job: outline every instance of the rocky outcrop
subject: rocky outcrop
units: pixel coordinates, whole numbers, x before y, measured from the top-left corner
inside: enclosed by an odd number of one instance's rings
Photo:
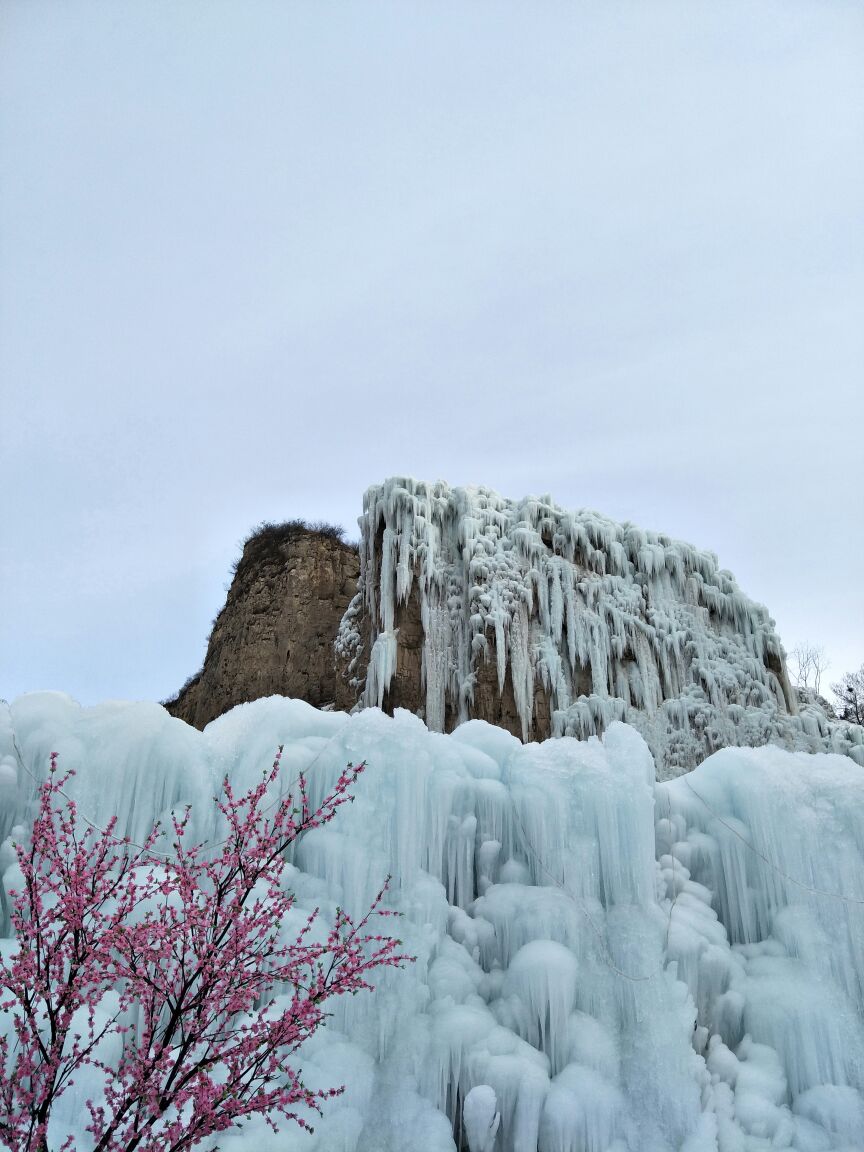
[[[846,753],[864,764],[864,729],[846,725],[797,700],[787,677],[784,651],[767,609],[748,599],[712,553],[592,512],[563,510],[546,497],[510,501],[485,488],[462,489],[397,477],[369,489],[364,499],[359,553],[333,529],[296,522],[261,528],[246,542],[225,605],[214,623],[203,668],[166,708],[199,729],[236,704],[277,693],[341,710],[367,706],[414,711],[434,731],[451,731],[469,718],[486,720],[527,741],[568,734],[585,740],[620,718],[639,728],[651,748],[661,777],[688,770],[721,746],[766,744]]]
[[[276,694],[302,699],[315,706],[349,710],[356,701],[356,692],[345,679],[334,655],[334,639],[343,615],[356,590],[359,573],[358,549],[342,540],[340,530],[295,521],[280,525],[264,525],[246,541],[224,606],[214,622],[203,667],[165,707],[174,715],[199,729],[237,704]]]

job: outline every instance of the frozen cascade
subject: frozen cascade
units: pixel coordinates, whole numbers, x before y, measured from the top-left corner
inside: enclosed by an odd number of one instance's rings
[[[716,749],[731,745],[758,746],[772,741],[790,749],[840,752],[864,765],[864,730],[797,707],[785,670],[783,648],[766,609],[748,599],[714,555],[663,535],[609,520],[595,512],[564,510],[545,496],[511,501],[484,487],[462,488],[397,476],[367,490],[361,518],[361,574],[358,592],[342,621],[336,647],[355,673],[364,649],[369,656],[362,703],[382,707],[399,669],[399,623],[411,597],[416,597],[422,629],[422,714],[433,731],[449,730],[471,717],[479,675],[488,664],[497,677],[498,695],[511,692],[523,740],[534,734],[540,702],[550,734],[587,738],[621,718],[639,728],[655,756],[661,778],[692,768]]]
[[[36,778],[44,775],[52,749],[77,773],[71,785],[85,813],[100,824],[116,813],[123,831],[139,840],[161,812],[189,800],[195,836],[220,837],[211,799],[227,771],[238,788],[250,784],[284,742],[282,787],[308,768],[313,801],[323,796],[347,761],[369,760],[352,805],[296,848],[290,873],[299,908],[365,910],[387,871],[393,873],[392,905],[404,914],[398,932],[417,961],[408,970],[382,972],[374,993],[340,1002],[328,1026],[308,1043],[301,1062],[310,1086],[348,1085],[310,1135],[287,1128],[276,1137],[261,1123],[218,1139],[223,1152],[596,1152],[860,1152],[864,1145],[864,777],[849,757],[787,752],[775,747],[720,750],[688,776],[656,785],[651,752],[636,729],[613,721],[599,740],[563,738],[528,745],[476,719],[442,736],[402,709],[391,718],[372,707],[351,717],[276,697],[237,707],[198,733],[153,704],[113,704],[84,709],[62,695],[45,693],[0,705],[0,826],[7,837],[26,839]],[[55,1118],[54,1136],[73,1131],[79,1152],[87,1152],[87,1137],[76,1128],[82,1102],[72,1091]],[[15,879],[9,838],[0,847],[0,900],[8,934],[6,889]]]

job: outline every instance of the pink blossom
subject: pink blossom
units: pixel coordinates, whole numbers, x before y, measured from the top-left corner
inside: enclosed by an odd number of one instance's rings
[[[179,1152],[251,1116],[262,1115],[275,1130],[279,1118],[309,1127],[297,1109],[317,1111],[343,1089],[308,1091],[292,1056],[323,1021],[331,998],[369,988],[368,976],[376,967],[400,967],[408,960],[396,939],[370,931],[371,918],[395,914],[381,907],[389,882],[383,884],[368,913],[357,924],[340,908],[323,942],[313,940],[314,911],[295,940],[285,944],[280,931],[294,898],[281,887],[285,849],[302,834],[331,821],[366,765],[348,765],[321,806],[311,812],[304,778],[274,806],[265,805],[268,789],[279,776],[282,747],[271,768],[251,790],[238,798],[226,778],[223,799],[215,801],[227,824],[227,838],[216,846],[185,844],[190,811],[172,818],[175,859],[157,861],[152,851],[161,829],[156,826],[141,847],[115,836],[116,819],[105,830],[81,829],[74,802],[63,798],[55,753],[43,787],[29,847],[17,847],[24,888],[14,896],[12,918],[20,947],[10,960],[0,960],[0,1011],[13,1014],[13,1037],[0,1038],[0,1067],[10,1070],[0,1084],[0,1139],[16,1152],[48,1152],[47,1131],[52,1108],[85,1065],[105,1074],[104,1098],[88,1102],[87,1130],[97,1152]],[[105,1040],[122,1039],[122,1057],[111,1067],[100,1056]],[[279,1014],[271,1010],[274,989],[290,987],[289,1005]],[[100,1004],[111,989],[115,994],[108,1015]],[[70,1136],[58,1152],[74,1147]]]

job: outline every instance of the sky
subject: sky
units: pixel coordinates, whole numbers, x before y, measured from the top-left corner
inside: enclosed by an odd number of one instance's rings
[[[680,0],[343,2],[0,0],[0,697],[57,688],[88,704],[107,699],[165,699],[199,667],[242,540],[257,522],[298,517],[341,523],[353,537],[365,488],[394,474],[489,486],[510,497],[548,493],[564,507],[592,509],[714,550],[748,595],[768,606],[787,649],[805,640],[826,647],[829,681],[864,663],[864,6],[855,0]]]

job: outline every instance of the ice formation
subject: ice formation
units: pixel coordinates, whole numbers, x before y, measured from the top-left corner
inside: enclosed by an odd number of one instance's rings
[[[284,783],[307,768],[314,799],[324,794],[348,760],[368,759],[369,767],[334,823],[307,836],[294,853],[291,881],[301,908],[364,910],[388,871],[394,875],[393,906],[404,914],[398,932],[417,962],[405,971],[384,970],[373,993],[348,999],[302,1053],[309,1086],[347,1085],[311,1136],[288,1128],[275,1137],[263,1123],[218,1138],[222,1152],[708,1152],[860,1152],[864,1145],[864,774],[848,757],[788,752],[775,747],[721,750],[687,776],[656,785],[652,754],[636,729],[616,722],[583,743],[568,737],[529,744],[476,719],[441,735],[404,710],[389,718],[374,707],[348,717],[276,697],[237,707],[199,733],[148,703],[81,708],[60,694],[37,694],[0,707],[0,837],[26,838],[34,791],[53,749],[77,774],[72,784],[83,812],[101,824],[117,813],[120,831],[140,840],[161,812],[189,800],[197,837],[218,838],[212,798],[227,771],[238,787],[255,780],[282,742]],[[87,1152],[79,1100],[70,1093],[52,1133],[75,1132],[78,1152]],[[8,838],[0,849],[2,913],[15,870]]]
[[[398,664],[400,612],[412,595],[418,596],[423,632],[424,720],[433,731],[450,729],[470,718],[479,669],[487,662],[495,663],[499,694],[511,687],[523,739],[532,735],[536,699],[542,694],[548,703],[552,733],[582,738],[601,733],[612,721],[623,719],[639,728],[654,753],[660,776],[679,775],[722,746],[779,743],[789,748],[842,752],[864,764],[864,731],[853,725],[833,723],[810,708],[800,715],[785,672],[783,649],[766,609],[748,599],[714,554],[627,523],[619,524],[593,512],[562,510],[546,496],[511,501],[486,488],[457,488],[396,477],[366,491],[361,518],[361,573],[359,589],[343,620],[336,648],[358,668],[361,650],[369,660],[362,697],[366,706],[384,706]]]

